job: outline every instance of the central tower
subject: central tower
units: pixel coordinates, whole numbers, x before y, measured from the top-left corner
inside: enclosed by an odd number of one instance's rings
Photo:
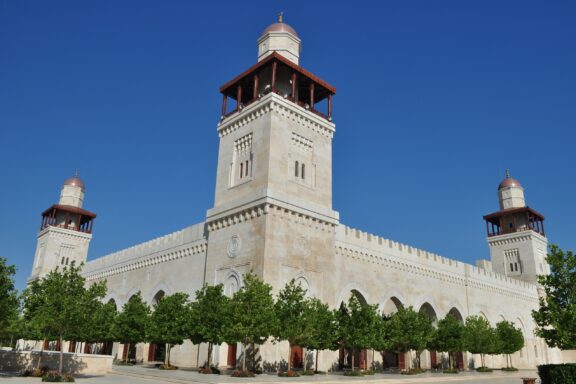
[[[223,97],[221,118],[217,129],[220,140],[214,207],[207,212],[208,249],[205,281],[210,284],[223,283],[230,294],[241,282],[241,275],[251,270],[277,289],[290,279],[301,277],[312,291],[321,292],[321,279],[320,274],[333,251],[334,228],[338,223],[338,214],[332,208],[332,140],[335,129],[332,119],[332,98],[337,90],[299,65],[300,40],[295,30],[280,19],[265,29],[258,41],[258,62],[220,88]]]

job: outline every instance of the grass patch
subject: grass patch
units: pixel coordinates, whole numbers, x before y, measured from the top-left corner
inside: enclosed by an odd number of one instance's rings
[[[501,371],[506,372],[517,372],[518,370],[518,368],[512,367],[504,367],[506,368],[502,368]]]
[[[278,376],[281,377],[299,377],[300,375],[299,373],[293,370],[289,370],[289,371],[282,372],[278,372]]]
[[[493,369],[486,367],[482,366],[484,367],[480,367],[476,368],[476,371],[479,372],[493,372]]]
[[[448,374],[458,374],[459,372],[460,371],[456,368],[448,368],[443,370],[443,373]]]

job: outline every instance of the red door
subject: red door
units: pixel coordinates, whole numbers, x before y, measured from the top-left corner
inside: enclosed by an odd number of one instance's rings
[[[398,356],[398,367],[401,371],[402,370],[406,369],[405,362],[405,353],[401,352],[399,352],[397,356]]]
[[[437,355],[436,351],[430,351],[431,368],[434,369],[436,369],[437,365]]]
[[[236,359],[237,353],[237,344],[228,344],[228,346],[227,365],[230,367],[236,367],[236,363],[237,363]]]
[[[293,368],[302,368],[303,364],[303,351],[302,347],[298,346],[292,346],[291,349],[291,357],[290,355],[291,360],[291,364]]]
[[[127,360],[129,349],[130,343],[124,343],[123,346],[122,360],[125,361]]]
[[[464,361],[463,352],[459,352],[455,355],[457,355],[457,366],[459,370],[464,370]]]
[[[71,353],[75,352],[76,342],[74,341],[70,341],[69,344],[68,352],[73,352]]]
[[[155,361],[156,344],[152,343],[150,345],[149,343],[148,361],[150,362]]]

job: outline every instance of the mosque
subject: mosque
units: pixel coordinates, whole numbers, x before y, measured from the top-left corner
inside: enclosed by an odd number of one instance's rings
[[[508,174],[498,187],[499,210],[484,216],[491,260],[479,260],[475,266],[346,226],[332,206],[332,140],[335,130],[332,114],[332,101],[337,89],[299,65],[301,41],[296,31],[280,19],[267,27],[258,39],[258,62],[221,87],[222,111],[217,127],[219,146],[214,204],[207,212],[205,221],[175,232],[87,262],[87,256],[96,214],[83,209],[85,185],[77,175],[63,182],[59,203],[43,211],[31,279],[39,278],[58,266],[85,263],[83,274],[89,283],[106,280],[108,289],[107,301],[113,301],[119,310],[138,290],[150,305],[166,295],[182,291],[191,295],[205,284],[223,284],[227,296],[241,288],[243,274],[253,271],[277,291],[293,278],[310,292],[335,309],[353,293],[363,302],[378,305],[383,313],[391,313],[401,306],[411,306],[437,320],[450,313],[462,320],[471,315],[482,315],[492,324],[505,319],[522,329],[526,342],[524,347],[513,356],[514,365],[520,368],[532,368],[541,363],[562,362],[562,352],[548,348],[542,339],[535,337],[531,310],[538,308],[537,275],[548,273],[546,261],[547,241],[544,229],[544,216],[526,205],[522,184]],[[120,343],[103,347],[103,352],[120,357],[128,354],[144,362],[162,361],[163,345],[142,343],[130,350]],[[172,349],[172,363],[179,366],[196,366],[204,364],[205,348],[188,342]],[[213,361],[221,367],[233,367],[242,353],[241,345],[222,345],[214,349]],[[288,346],[284,343],[267,343],[259,349],[264,365],[282,361]],[[319,368],[326,370],[343,361],[340,352],[322,351],[319,356]],[[386,366],[404,367],[408,355],[388,353],[375,357]],[[461,368],[479,365],[478,356],[464,353],[457,358]],[[441,357],[439,353],[426,351],[422,355],[423,367],[435,366]],[[66,342],[64,350],[88,352],[92,346]],[[360,353],[358,360],[363,367],[371,364],[372,354]],[[303,352],[295,347],[292,357],[297,365]],[[501,365],[500,357],[494,357],[493,365]]]

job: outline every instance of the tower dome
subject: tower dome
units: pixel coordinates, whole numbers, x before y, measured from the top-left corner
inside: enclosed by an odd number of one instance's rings
[[[264,35],[271,32],[285,32],[290,33],[296,37],[298,37],[298,35],[296,31],[288,24],[283,22],[283,19],[282,12],[279,16],[278,22],[274,23],[270,25],[263,31],[262,35]]]
[[[501,182],[498,187],[498,193],[499,197],[500,209],[520,208],[526,206],[525,201],[524,194],[524,190],[520,182],[516,179],[510,176],[510,171],[506,169],[506,176]]]
[[[289,25],[283,22],[283,13],[278,14],[278,21],[268,26],[261,35],[258,40],[258,61],[260,61],[275,51],[296,64],[299,65],[299,58],[301,42],[296,31]]]
[[[72,177],[65,180],[63,185],[78,187],[84,189],[85,189],[85,185],[83,181],[80,178],[78,172],[76,172],[76,174]]]
[[[78,170],[74,176],[65,180],[62,187],[61,191],[59,204],[64,205],[72,206],[82,208],[84,197],[85,186],[84,182],[80,179]]]

